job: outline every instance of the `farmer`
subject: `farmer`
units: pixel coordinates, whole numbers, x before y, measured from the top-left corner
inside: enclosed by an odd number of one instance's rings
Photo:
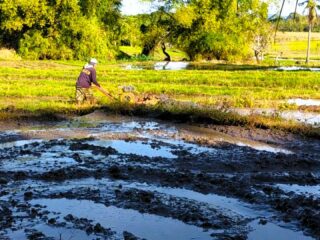
[[[76,100],[77,104],[81,104],[85,102],[90,102],[88,103],[93,104],[95,103],[95,99],[90,88],[91,88],[92,83],[99,87],[101,85],[97,82],[96,77],[96,71],[95,69],[98,62],[95,58],[91,58],[93,59],[90,59],[89,63],[84,66],[77,80],[76,85]]]

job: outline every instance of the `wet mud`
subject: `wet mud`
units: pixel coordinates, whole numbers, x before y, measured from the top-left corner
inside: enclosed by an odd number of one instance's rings
[[[146,119],[107,115],[96,112],[85,116],[49,124],[39,123],[17,125],[13,128],[2,125],[0,133],[0,239],[124,239],[128,240],[139,239],[315,239],[320,239],[320,140],[309,139],[277,131],[248,129],[239,127],[211,126],[192,126]]]

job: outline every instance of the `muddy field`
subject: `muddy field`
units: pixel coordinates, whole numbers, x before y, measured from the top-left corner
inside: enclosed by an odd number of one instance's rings
[[[141,239],[161,240],[216,239],[281,239],[320,239],[320,140],[303,138],[298,136],[267,130],[255,130],[238,127],[210,126],[193,126],[163,122],[152,119],[142,119],[107,115],[97,112],[85,116],[59,122],[41,123],[0,123],[0,239],[56,239],[60,240],[79,239],[124,239],[128,240]]]

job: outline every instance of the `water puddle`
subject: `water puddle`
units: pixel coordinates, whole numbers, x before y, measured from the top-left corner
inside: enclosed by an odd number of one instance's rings
[[[157,122],[152,121],[148,122],[128,121],[130,122],[114,123],[105,123],[100,125],[100,128],[92,135],[99,136],[99,133],[104,132],[114,132],[125,133],[139,130],[148,131],[155,130],[159,130],[164,126],[160,126]]]
[[[233,71],[244,71],[242,70],[251,71],[267,71],[265,70],[274,71],[313,71],[315,72],[320,71],[320,68],[314,67],[287,66],[275,67],[268,67],[249,65],[231,65],[225,64],[207,63],[203,63],[199,64],[190,62],[176,61],[178,62],[157,62],[154,64],[130,64],[123,66],[123,69],[128,70],[217,70],[228,71],[226,70]]]
[[[290,120],[294,120],[303,123],[312,125],[318,127],[320,126],[320,114],[318,113],[307,112],[295,111],[285,111],[280,113],[281,118],[287,119]]]
[[[288,150],[276,147],[273,147],[269,145],[256,143],[255,144],[242,142],[236,142],[235,144],[239,146],[243,146],[252,148],[259,151],[263,151],[275,153],[292,154],[293,154],[293,152]]]
[[[286,67],[285,66],[281,67],[278,67],[273,70],[282,71],[320,71],[320,68],[314,68],[302,67],[294,66],[290,66]]]
[[[154,70],[182,70],[187,69],[187,68],[189,64],[188,62],[157,62],[154,66]]]
[[[294,104],[298,106],[320,106],[320,100],[314,99],[302,99],[299,98],[295,99],[289,99],[288,102],[290,104]]]
[[[315,126],[315,127],[320,126],[320,114],[318,113],[311,112],[293,111],[278,111],[271,109],[233,109],[232,111],[244,116],[247,116],[255,114],[269,116],[278,116],[282,118],[287,120],[291,120]]]
[[[286,192],[293,192],[297,194],[302,195],[314,196],[320,198],[320,185],[309,186],[307,185],[288,184],[277,184],[276,186],[280,188],[282,190]]]
[[[88,178],[75,181],[65,181],[63,186],[57,186],[57,191],[67,190],[76,187],[76,188],[83,187],[89,187],[93,186],[99,188],[101,187],[111,189],[116,188],[120,185],[125,189],[134,189],[146,191],[157,192],[163,194],[168,195],[179,198],[183,198],[194,201],[202,203],[206,203],[217,209],[221,210],[225,215],[227,212],[231,215],[240,215],[247,218],[251,218],[264,217],[271,216],[271,213],[266,211],[266,208],[262,209],[255,205],[246,203],[239,200],[238,199],[210,193],[211,194],[203,194],[199,192],[194,191],[182,188],[162,187],[160,186],[150,185],[146,183],[140,183],[136,182],[132,183],[121,180],[115,181],[108,179],[98,179]]]
[[[23,140],[13,141],[2,143],[0,143],[0,149],[11,148],[16,147],[20,147],[28,145],[34,143],[38,142],[38,143],[43,141],[44,140],[35,139],[32,139],[28,140]]]
[[[124,209],[112,206],[108,206],[88,200],[73,200],[72,199],[45,199],[31,200],[30,203],[34,206],[38,204],[46,206],[45,210],[52,212],[48,215],[51,219],[57,217],[60,223],[66,215],[71,214],[76,217],[91,220],[93,224],[99,223],[104,227],[116,232],[117,236],[121,236],[123,231],[128,231],[139,237],[147,239],[207,239],[213,239],[215,234],[223,233],[225,230],[211,230],[207,232],[200,228],[195,226],[186,224],[178,220],[151,214],[142,214],[136,210],[128,209]],[[213,194],[202,194],[198,192],[180,188],[161,187],[142,183],[133,183],[122,181],[113,181],[109,179],[101,179],[87,178],[89,179],[72,180],[66,181],[62,184],[57,184],[50,186],[50,191],[58,192],[70,190],[74,188],[88,187],[94,189],[109,189],[111,192],[121,184],[122,189],[135,189],[156,192],[163,194],[195,201],[200,203],[206,203],[218,210],[225,216],[240,216],[253,219],[247,226],[249,229],[248,239],[253,240],[259,239],[266,240],[271,240],[275,239],[279,240],[294,239],[308,240],[313,238],[304,235],[303,231],[297,231],[295,227],[289,224],[270,221],[274,213],[264,207],[242,202],[237,199]],[[31,228],[43,232],[46,236],[53,237],[63,236],[65,238],[74,237],[74,239],[92,239],[92,235],[86,235],[84,231],[65,228],[58,228],[44,224],[41,224]],[[10,231],[7,235],[14,239],[25,239],[25,233],[21,230]],[[48,185],[45,183],[36,188],[40,191],[48,189]],[[267,219],[265,224],[260,223],[260,218]],[[284,186],[282,183],[277,186]],[[319,193],[319,186],[317,190]]]
[[[258,211],[255,206],[247,204],[238,200],[238,199],[223,196],[215,194],[204,194],[190,190],[180,188],[160,187],[144,184],[135,183],[127,184],[125,182],[121,182],[122,185],[129,188],[132,188],[154,192],[154,191],[168,195],[176,197],[183,198],[200,202],[207,203],[213,206],[218,209],[226,211],[230,211],[239,215],[246,217],[252,217],[265,216],[269,214],[264,211]]]
[[[125,70],[144,70],[144,68],[143,67],[130,64],[126,65],[124,67]]]
[[[187,151],[192,154],[208,153],[214,153],[218,152],[218,150],[214,148],[199,146],[201,145],[190,143],[188,143],[182,140],[181,140],[162,139],[161,140],[162,142],[173,145],[179,148]]]
[[[2,161],[0,161],[0,166],[3,170],[12,171],[24,171],[43,172],[54,169],[67,167],[76,165],[79,163],[71,156],[75,153],[70,150],[68,145],[59,145],[63,142],[58,141],[53,145],[45,141],[41,140],[27,140],[25,141],[21,141],[10,143],[10,146],[23,146],[22,150],[24,153],[19,153],[19,149],[15,156],[8,159],[6,158]],[[92,152],[87,150],[77,151],[77,152],[80,157],[90,157],[94,158],[96,156],[92,156]],[[31,142],[39,142],[38,146],[30,145]]]
[[[98,140],[94,141],[89,141],[88,144],[96,146],[105,147],[111,147],[115,149],[120,153],[125,154],[134,154],[142,156],[153,157],[173,158],[177,158],[177,156],[171,153],[171,149],[167,147],[163,146],[152,147],[150,141],[145,142],[139,141],[130,142],[122,140],[110,140],[112,141],[104,140]]]
[[[8,171],[25,171],[44,172],[48,170],[56,168],[60,168],[72,166],[78,164],[73,158],[68,157],[64,157],[58,156],[52,153],[44,153],[39,157],[31,155],[26,155],[20,156],[13,160],[11,159],[7,161],[3,161],[1,164],[1,168]]]
[[[221,142],[225,142],[239,146],[245,147],[249,147],[256,150],[261,151],[265,151],[275,153],[293,154],[293,152],[289,150],[281,148],[268,144],[261,143],[256,141],[251,141],[247,139],[241,138],[236,138],[219,132],[211,129],[203,128],[195,126],[182,125],[180,129],[179,130],[184,134],[188,136],[188,135],[200,137],[207,139],[209,139],[212,141]]]
[[[120,234],[125,231],[128,231],[139,237],[148,239],[149,240],[161,240],[165,239],[186,240],[191,239],[195,240],[200,239],[198,240],[212,239],[209,233],[198,227],[186,224],[180,221],[151,214],[142,214],[135,210],[127,209],[123,209],[112,206],[107,207],[102,204],[92,202],[94,201],[84,200],[56,199],[41,199],[39,200],[33,200],[29,203],[33,205],[39,204],[45,206],[48,211],[61,213],[61,217],[71,214],[79,218],[86,218],[100,224],[106,228],[110,228]]]
[[[65,240],[63,239],[70,240],[86,240],[99,239],[99,237],[91,234],[89,235],[84,231],[78,230],[73,228],[71,229],[59,227],[49,226],[44,224],[40,224],[33,227],[32,228],[32,229],[42,233],[47,237],[59,240],[57,239]],[[17,230],[15,231],[11,230],[6,234],[5,235],[11,239],[13,240],[17,240],[28,239],[26,235],[25,229],[20,229],[22,230]]]
[[[295,240],[312,240],[315,238],[309,237],[304,235],[302,231],[296,231],[276,225],[276,224],[268,222],[265,224],[259,224],[259,220],[254,220],[249,224],[249,228],[253,230],[248,234],[248,240],[258,240],[256,239],[263,240],[286,240],[290,239]]]

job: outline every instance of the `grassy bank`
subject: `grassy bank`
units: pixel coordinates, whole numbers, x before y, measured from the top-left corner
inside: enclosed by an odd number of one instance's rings
[[[99,83],[116,96],[119,92],[119,85],[134,85],[140,95],[146,93],[158,95],[165,94],[171,98],[188,103],[187,105],[175,106],[169,106],[145,107],[114,103],[98,92],[94,92],[99,104],[95,106],[89,106],[77,107],[74,102],[75,86],[75,81],[84,62],[23,61],[2,61],[0,68],[0,118],[5,119],[31,114],[78,114],[90,111],[94,108],[104,107],[114,111],[130,111],[138,113],[159,112],[182,115],[193,115],[199,118],[211,118],[214,122],[224,124],[232,124],[253,125],[263,127],[275,127],[291,129],[299,129],[300,125],[274,118],[258,117],[242,117],[224,113],[215,110],[216,108],[225,110],[231,108],[258,108],[293,109],[297,106],[287,104],[286,100],[292,98],[311,98],[320,99],[320,81],[317,72],[287,72],[231,69],[229,65],[227,72],[221,69],[213,71],[209,70],[156,71],[152,70],[124,70],[123,64],[111,63],[100,63],[97,69]],[[198,107],[194,107],[191,103],[196,103]]]

